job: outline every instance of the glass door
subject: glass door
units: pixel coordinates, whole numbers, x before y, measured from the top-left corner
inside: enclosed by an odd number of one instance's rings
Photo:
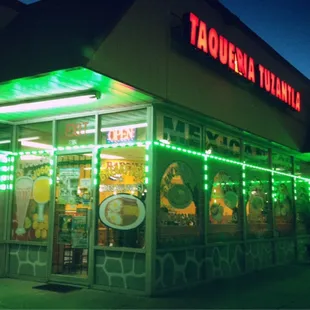
[[[59,155],[57,158],[56,181],[55,197],[54,220],[52,256],[52,275],[56,275],[60,277],[72,277],[82,279],[88,279],[89,255],[89,246],[91,215],[91,200],[92,153],[85,153],[81,154]]]

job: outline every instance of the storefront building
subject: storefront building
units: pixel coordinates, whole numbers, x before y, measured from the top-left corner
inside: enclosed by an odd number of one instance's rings
[[[310,205],[310,167],[307,141],[309,113],[309,80],[300,73],[216,1],[168,1],[120,0],[112,5],[89,0],[84,8],[82,3],[70,5],[58,0],[44,0],[20,13],[0,34],[5,46],[0,52],[2,70],[0,76],[0,276],[79,285],[148,295],[161,294],[220,278],[235,276],[273,266],[308,260]]]

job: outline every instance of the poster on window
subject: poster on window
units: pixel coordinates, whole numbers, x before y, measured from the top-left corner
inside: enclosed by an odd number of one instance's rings
[[[156,174],[157,176],[156,185],[158,189],[158,193],[159,205],[157,222],[158,228],[158,241],[160,246],[181,244],[189,244],[199,242],[201,228],[199,219],[202,218],[204,207],[204,201],[203,182],[204,174],[203,169],[204,161],[202,157],[196,157],[180,152],[174,152],[157,146],[155,151],[157,170]]]
[[[87,217],[88,216],[85,215],[81,216],[74,216],[72,219],[72,230],[71,234],[72,240],[72,248],[84,248],[84,249],[88,248],[88,234],[87,221]]]
[[[59,171],[59,193],[58,204],[67,204],[74,205],[79,203],[79,199],[78,190],[80,174],[80,168],[60,168]]]
[[[47,239],[48,231],[48,217],[50,198],[50,159],[49,154],[43,155],[26,155],[22,156],[17,159],[17,166],[14,190],[13,202],[12,235],[12,240],[29,241],[43,241]]]
[[[59,214],[59,221],[58,238],[57,243],[60,244],[71,244],[71,239],[72,221],[72,216],[70,215],[61,214],[60,216]]]

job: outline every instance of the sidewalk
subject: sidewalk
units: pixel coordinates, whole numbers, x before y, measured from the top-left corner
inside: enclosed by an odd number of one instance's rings
[[[58,293],[33,289],[39,283],[9,279],[0,279],[0,309],[115,309],[226,309],[297,309],[310,308],[310,291],[309,287],[310,273],[310,265],[295,265],[280,267],[262,271],[236,279],[223,280],[181,293],[176,293],[166,297],[154,298],[147,298],[86,289],[65,293]]]

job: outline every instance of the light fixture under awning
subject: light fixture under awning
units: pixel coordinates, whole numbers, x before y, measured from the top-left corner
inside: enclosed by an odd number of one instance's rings
[[[65,107],[82,105],[92,103],[96,101],[100,98],[100,94],[96,93],[91,94],[77,95],[76,96],[61,98],[50,99],[38,101],[24,103],[13,105],[0,107],[0,114],[11,113],[18,113],[35,111],[40,110],[47,110],[55,108],[60,108]]]

